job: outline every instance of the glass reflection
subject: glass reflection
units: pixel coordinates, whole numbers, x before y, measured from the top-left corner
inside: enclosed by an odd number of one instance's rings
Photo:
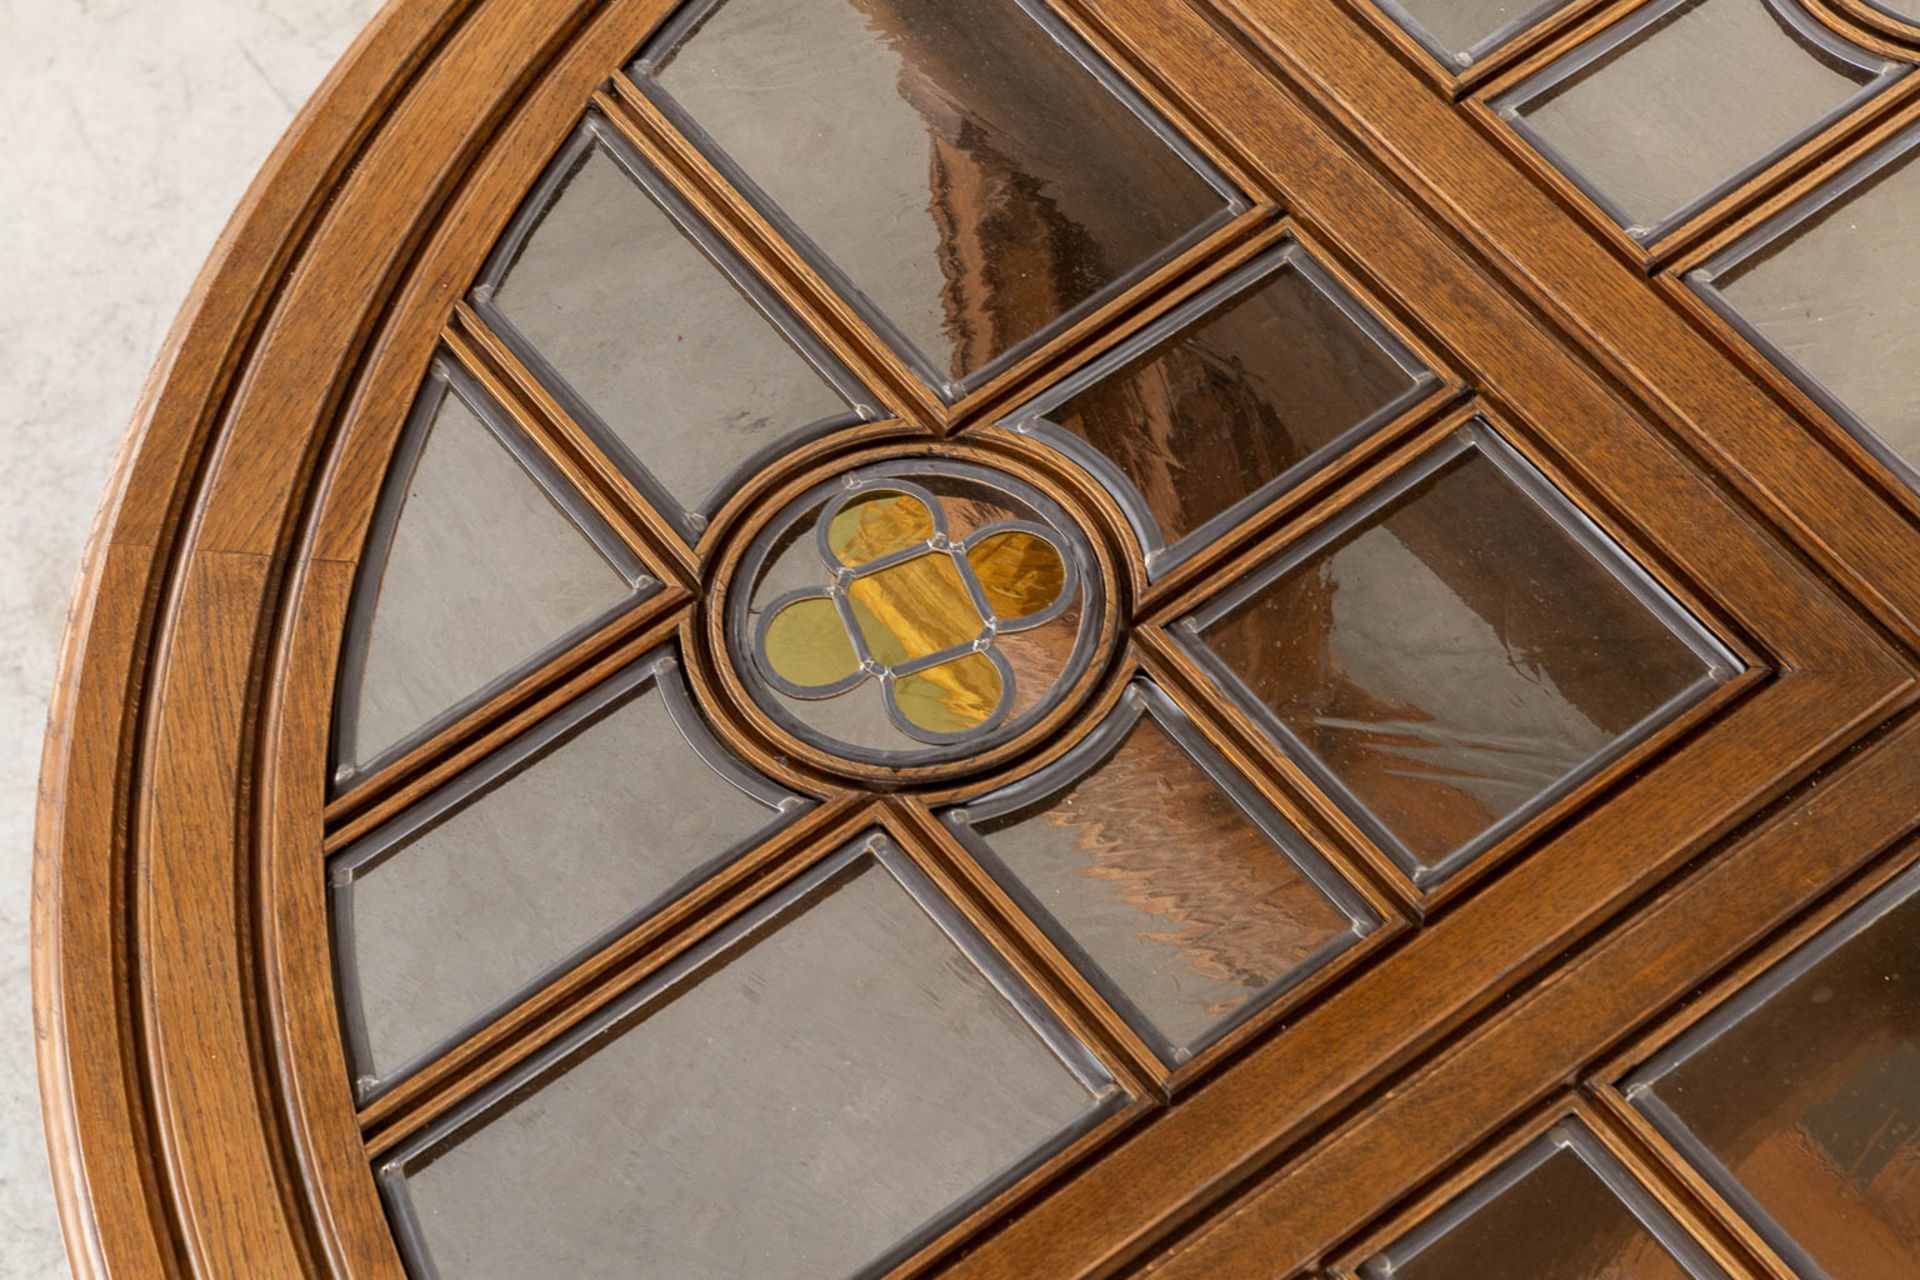
[[[1736,668],[1729,656],[1489,430],[1475,425],[1409,467],[1369,500],[1209,605],[1188,622],[1201,642],[1200,659],[1416,879],[1427,883],[1464,863],[1559,790],[1683,707]]]
[[[1920,1275],[1920,870],[1911,870],[1780,964],[1628,1080],[1626,1093],[1755,1223],[1800,1275],[1833,1277]]]
[[[1132,687],[1113,717],[1064,760],[1023,783],[942,816],[1169,1066],[1175,1066],[1327,963],[1377,926],[1380,918],[1203,740],[1163,693],[1145,682]]]
[[[1521,1151],[1420,1226],[1359,1269],[1363,1280],[1725,1280],[1725,1274],[1585,1127],[1569,1120]]]
[[[1061,319],[1224,220],[1238,201],[1144,119],[1146,109],[1088,72],[1094,56],[1043,10],[1006,0],[727,0],[693,6],[635,63],[634,76],[738,168],[766,205],[792,223],[895,334],[898,343],[947,394]]]
[[[1207,541],[1389,419],[1433,380],[1416,359],[1296,244],[1288,243],[1182,306],[1142,337],[1020,410],[1011,421],[1081,459],[1113,489],[1138,526],[1156,572]]]

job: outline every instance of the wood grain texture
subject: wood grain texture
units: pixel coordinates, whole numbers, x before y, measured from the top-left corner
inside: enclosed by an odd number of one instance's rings
[[[192,294],[148,388],[87,556],[56,687],[35,842],[35,993],[46,1116],[70,1257],[81,1276],[404,1275],[368,1165],[870,825],[883,825],[1140,1100],[903,1263],[902,1273],[985,1277],[1278,1275],[1351,1256],[1409,1202],[1468,1178],[1540,1117],[1578,1109],[1732,1269],[1765,1271],[1752,1239],[1607,1109],[1608,1064],[1672,1006],[1889,855],[1920,813],[1914,646],[1920,643],[1920,503],[1671,277],[1920,111],[1912,92],[1824,134],[1707,212],[1659,257],[1623,244],[1489,122],[1483,97],[1625,6],[1578,3],[1461,77],[1445,73],[1370,6],[1236,0],[1083,0],[1064,15],[1253,198],[1248,213],[951,406],[943,405],[673,124],[615,75],[672,0],[397,0],[335,72],[257,181]],[[1420,894],[1332,797],[1218,692],[1169,632],[1183,614],[1348,507],[1473,416],[1489,423],[1743,659],[1747,673],[1548,808],[1437,893]],[[824,803],[780,839],[602,948],[388,1096],[356,1111],[340,1040],[323,880],[325,858],[654,645],[678,638],[694,687],[735,752]],[[785,494],[855,457],[929,447],[1034,471],[1083,513],[1101,545],[1103,585],[1126,622],[1065,712],[966,778],[851,777],[781,741],[728,684],[713,627],[731,563]],[[933,808],[1057,759],[1142,670],[1165,684],[1200,729],[1392,922],[1353,959],[1171,1076],[932,815]],[[530,186],[590,106],[606,114],[808,326],[900,415],[794,450],[732,497],[688,546],[460,298]],[[382,477],[424,370],[442,349],[466,364],[669,588],[335,800],[326,791],[333,693],[346,612]],[[1164,578],[1150,583],[1112,495],[993,420],[1230,272],[1291,234],[1441,376],[1431,396]],[[1863,22],[1854,0],[1821,0],[1836,22]]]

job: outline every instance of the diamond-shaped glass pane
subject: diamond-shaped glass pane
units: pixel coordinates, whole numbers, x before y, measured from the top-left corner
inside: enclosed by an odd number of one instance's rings
[[[609,528],[574,496],[551,466],[474,381],[441,359],[424,385],[386,483],[352,610],[335,730],[337,774],[342,780],[375,767],[638,597],[657,588]]]
[[[602,120],[593,117],[563,152],[508,231],[473,296],[478,311],[649,496],[689,537],[746,472],[795,440],[869,416],[864,393],[749,270]]]
[[[1298,246],[1289,243],[1190,301],[1138,338],[1017,412],[1012,425],[1048,440],[1081,460],[1113,489],[1135,523],[1156,572],[1196,549],[1390,418],[1433,381],[1416,359]]]
[[[480,765],[338,855],[332,866],[335,913],[358,1088],[368,1095],[538,986],[605,936],[650,914],[806,808],[808,803],[748,771],[713,740],[691,704],[674,657],[662,650],[514,740]]]
[[[1800,948],[1701,1022],[1627,1081],[1626,1094],[1762,1232],[1799,1275],[1833,1277],[1920,1274],[1920,869],[1911,869]]]
[[[1737,669],[1736,660],[1489,429],[1476,423],[1438,446],[1339,517],[1254,572],[1181,625],[1201,663],[1418,882],[1429,883],[1462,864],[1562,791],[1677,713]]]
[[[813,1277],[877,1274],[1125,1101],[1109,1075],[990,954],[923,875],[880,836],[843,852],[587,1024],[540,1063],[493,1088],[477,1110],[398,1152],[381,1173],[407,1237],[441,1274],[476,1278]]]
[[[1579,1123],[1567,1120],[1516,1154],[1426,1221],[1360,1267],[1361,1280],[1596,1280],[1602,1276],[1636,1280],[1724,1280],[1725,1274],[1645,1188]]]
[[[1036,0],[693,0],[642,55],[633,75],[800,242],[938,388],[950,396],[1024,344],[1225,221],[1240,200],[1097,62],[1094,53]]]
[[[1128,691],[1121,707],[1080,748],[1034,777],[943,817],[1170,1067],[1179,1064],[1341,953],[1380,922],[1364,900],[1209,747],[1162,692],[1145,682]]]

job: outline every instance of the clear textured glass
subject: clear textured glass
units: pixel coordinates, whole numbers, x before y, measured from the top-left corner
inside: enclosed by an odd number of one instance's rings
[[[534,754],[500,776],[491,766],[453,786],[458,798],[417,832],[377,832],[341,856],[345,893],[341,915],[349,999],[360,1011],[365,1059],[355,1068],[366,1083],[387,1080],[452,1035],[485,1020],[607,933],[672,896],[775,823],[779,815],[766,792],[755,798],[713,767],[677,724],[659,685],[653,681],[550,743],[543,728],[503,750],[510,757]],[[671,665],[655,679],[680,679]],[[718,748],[707,739],[701,746],[717,758]]]
[[[702,510],[733,471],[787,434],[851,412],[849,404],[601,145],[575,146],[579,153],[567,159],[563,182],[522,218],[538,217],[498,283],[479,292],[535,357],[532,361],[576,411],[596,422],[686,511]]]
[[[1482,445],[1449,455],[1444,449],[1387,484],[1385,505],[1367,505],[1198,615],[1204,654],[1289,748],[1303,755],[1417,877],[1446,869],[1473,850],[1482,834],[1514,815],[1715,673],[1710,663],[1647,600],[1651,584],[1630,585],[1631,570],[1565,511],[1557,517],[1541,501],[1559,502],[1531,475],[1527,489],[1487,449],[1506,449],[1474,429]]]
[[[1529,136],[1563,169],[1598,192],[1628,227],[1644,234],[1810,132],[1874,81],[1888,65],[1871,55],[1847,49],[1833,35],[1815,36],[1811,18],[1797,26],[1774,7],[1774,0],[1684,0],[1595,58],[1592,52],[1618,38],[1604,31],[1543,74],[1540,89],[1525,83],[1501,104],[1511,109]]]
[[[1920,1275],[1920,891],[1920,874],[1909,872],[1890,889],[1829,929],[1635,1075],[1626,1092],[1754,1218],[1799,1274],[1851,1277]]]
[[[635,70],[643,84],[651,77],[886,319],[937,381],[965,379],[1215,219],[1228,207],[1222,192],[1081,64],[1055,34],[1010,0],[724,0],[667,48],[648,51]]]
[[[1070,785],[1012,814],[973,827],[994,861],[1097,984],[1112,988],[1150,1030],[1149,1039],[1169,1059],[1181,1060],[1302,974],[1352,943],[1375,923],[1370,911],[1336,904],[1249,810],[1259,802],[1234,798],[1152,715],[1141,715],[1105,757]],[[1265,821],[1284,829],[1280,815],[1266,810]]]
[[[1287,251],[1277,267],[1139,355],[1043,413],[1045,419],[1091,447],[1122,474],[1168,544],[1179,540],[1260,493],[1274,491],[1272,482],[1314,460],[1417,386],[1410,358],[1362,316],[1357,304],[1296,250]]]
[[[1467,66],[1488,51],[1565,6],[1570,0],[1386,0],[1387,10],[1409,27],[1442,57],[1456,66]]]
[[[405,1188],[420,1234],[440,1274],[481,1280],[560,1275],[582,1280],[847,1276],[911,1244],[951,1212],[977,1201],[1034,1155],[1096,1116],[1104,1103],[887,868],[865,857],[659,993],[655,1001],[600,1031],[537,1083],[510,1082],[508,1098],[437,1151],[406,1162]]]
[[[1588,1136],[1579,1136],[1586,1153],[1549,1137],[1499,1168],[1416,1232],[1361,1268],[1363,1280],[1724,1280],[1724,1273],[1682,1238],[1678,1227]],[[1610,1170],[1612,1184],[1595,1169],[1602,1162]],[[1624,1186],[1638,1205],[1630,1206],[1617,1188]]]
[[[406,488],[382,563],[361,570],[378,573],[377,592],[355,606],[372,609],[338,747],[342,764],[364,765],[577,629],[608,612],[637,590],[627,571],[611,562],[456,391],[436,375],[422,395],[439,399],[412,472],[397,478]]]
[[[1920,170],[1918,137],[1902,141],[1906,153],[1784,233],[1779,239],[1713,283],[1725,301],[1768,342],[1912,468],[1920,468]]]

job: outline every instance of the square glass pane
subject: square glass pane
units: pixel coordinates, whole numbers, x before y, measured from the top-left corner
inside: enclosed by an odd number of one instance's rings
[[[1658,0],[1601,32],[1494,103],[1502,115],[1636,237],[1649,240],[1911,69],[1849,44],[1809,17],[1793,0]]]
[[[335,725],[336,777],[340,782],[370,771],[515,679],[549,655],[656,588],[634,556],[485,392],[450,360],[438,359],[416,401],[381,495],[350,613]]]
[[[1920,486],[1920,159],[1920,129],[1910,130],[1865,158],[1835,180],[1690,277],[1689,281],[1912,485]]]
[[[1464,429],[1187,619],[1179,626],[1200,662],[1420,885],[1430,884],[1467,862],[1556,796],[1731,675],[1738,663],[1608,539],[1482,423]]]
[[[1052,327],[1226,221],[1239,207],[1239,197],[1099,64],[1095,55],[1036,0],[692,0],[632,68],[635,79],[734,175],[737,183],[794,236],[934,386],[949,397]]]
[[[1155,687],[1143,681],[1130,689],[1109,719],[1061,761],[1011,787],[941,816],[1169,1066],[1176,1066],[1340,954],[1379,925],[1379,917],[1306,841],[1208,746],[1179,709]]]
[[[1722,1280],[1725,1273],[1589,1131],[1575,1121],[1565,1121],[1516,1154],[1429,1219],[1359,1268],[1363,1280]]]
[[[1434,382],[1417,360],[1296,244],[1286,244],[1184,305],[1145,333],[1014,414],[1011,424],[1049,441],[1078,459],[1105,482],[1129,513],[1147,551],[1150,570],[1163,571],[1392,417]]]
[[[745,473],[799,439],[873,415],[866,394],[753,274],[605,121],[592,116],[555,162],[497,247],[472,297],[477,311],[689,539]]]
[[[368,1097],[515,1003],[607,939],[663,906],[811,805],[747,769],[715,742],[694,710],[673,655],[661,650],[549,718],[393,821],[342,851],[332,863],[335,929],[357,1089]]]
[[[849,847],[581,1027],[543,1056],[388,1160],[380,1174],[409,1251],[444,1275],[480,1280],[564,1275],[575,1280],[814,1277],[878,1274],[1125,1102],[1121,1088],[1014,977],[909,860],[878,835]]]
[[[1920,1276],[1920,868],[1913,868],[1837,921],[1690,1030],[1626,1081],[1626,1095],[1768,1239],[1800,1276]]]

